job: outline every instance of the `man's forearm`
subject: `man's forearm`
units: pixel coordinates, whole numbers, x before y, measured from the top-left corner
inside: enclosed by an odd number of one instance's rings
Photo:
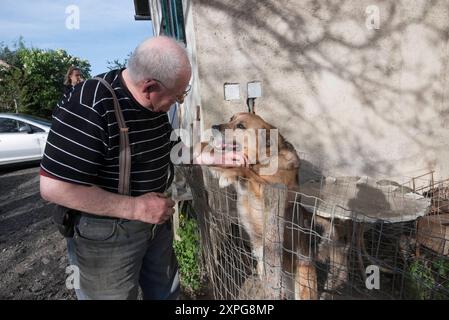
[[[69,208],[98,215],[115,217],[133,220],[135,209],[135,198],[129,196],[125,196],[109,192],[97,187],[93,186],[92,187],[73,184],[43,176],[40,176],[40,183],[41,196],[46,200]]]

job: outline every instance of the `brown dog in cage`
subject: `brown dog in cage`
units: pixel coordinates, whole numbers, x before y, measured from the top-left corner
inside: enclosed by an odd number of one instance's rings
[[[277,129],[257,115],[250,113],[238,113],[233,116],[228,123],[213,126],[214,132],[213,147],[220,152],[224,150],[234,150],[242,153],[248,159],[246,167],[220,168],[213,167],[213,170],[219,179],[219,185],[223,188],[233,184],[237,192],[237,207],[239,220],[248,234],[251,242],[252,253],[258,263],[257,268],[260,277],[264,272],[264,267],[262,262],[264,246],[264,229],[263,194],[265,185],[281,184],[286,185],[289,190],[298,190],[298,171],[300,160],[294,147],[278,133]],[[299,205],[296,211],[287,205],[284,215],[285,222],[291,222],[289,227],[284,227],[284,239],[282,257],[283,270],[286,274],[293,275],[293,283],[288,284],[294,293],[294,298],[300,300],[318,299],[317,280],[317,274],[313,259],[314,254],[311,249],[310,236],[303,231],[311,227],[311,214]]]

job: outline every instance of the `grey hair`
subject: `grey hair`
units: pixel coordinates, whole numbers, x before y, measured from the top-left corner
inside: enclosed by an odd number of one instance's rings
[[[128,61],[127,66],[131,80],[135,83],[149,79],[156,79],[160,81],[169,88],[173,88],[175,85],[176,79],[183,70],[190,67],[186,50],[184,44],[172,38],[161,36],[157,38],[167,41],[171,46],[162,46],[152,45],[151,43],[153,39],[150,39],[143,42],[135,49]]]

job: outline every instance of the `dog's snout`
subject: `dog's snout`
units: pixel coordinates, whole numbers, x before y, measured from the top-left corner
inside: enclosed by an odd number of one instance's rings
[[[221,126],[219,125],[212,125],[212,129],[217,130],[219,131]]]

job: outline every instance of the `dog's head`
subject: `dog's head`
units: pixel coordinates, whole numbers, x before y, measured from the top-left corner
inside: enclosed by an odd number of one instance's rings
[[[229,122],[212,126],[214,138],[214,148],[220,150],[236,150],[242,152],[252,164],[266,164],[275,156],[285,158],[284,164],[291,168],[295,168],[299,167],[299,159],[293,146],[285,140],[275,127],[264,120],[259,116],[252,113],[241,112],[232,116]]]
[[[259,146],[259,138],[257,134],[263,131],[267,132],[265,142],[269,147],[270,143],[269,137],[271,129],[275,129],[274,127],[266,122],[260,117],[254,114],[241,112],[232,116],[229,122],[212,126],[214,137],[215,146],[217,149],[238,150],[244,149],[247,156],[250,150]],[[242,136],[247,139],[252,138],[251,134],[256,134],[256,139],[249,141],[243,145],[243,141],[239,140]],[[255,145],[252,145],[251,142],[255,142]]]
[[[229,122],[223,124],[213,125],[212,127],[217,130],[222,131],[226,129],[238,130],[238,129],[242,130],[249,129],[274,129],[274,127],[270,124],[265,121],[259,116],[253,113],[241,112],[233,115]]]

